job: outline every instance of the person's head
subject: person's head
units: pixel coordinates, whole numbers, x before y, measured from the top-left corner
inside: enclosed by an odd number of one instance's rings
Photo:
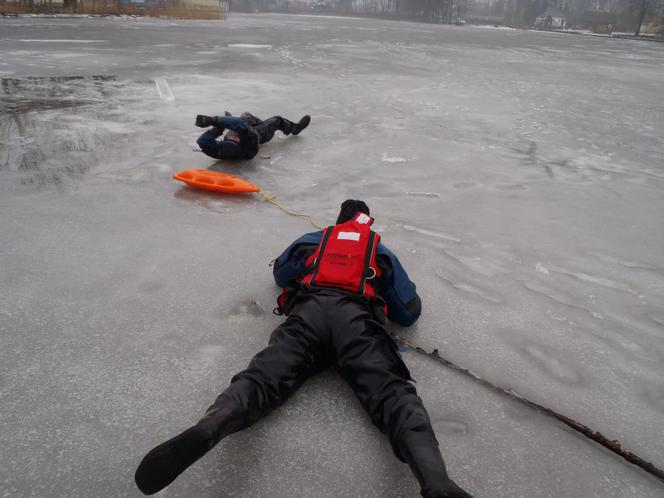
[[[368,206],[363,201],[359,200],[348,199],[342,203],[340,212],[337,219],[336,224],[343,223],[352,219],[359,212],[361,212],[369,216],[370,216],[370,211]]]

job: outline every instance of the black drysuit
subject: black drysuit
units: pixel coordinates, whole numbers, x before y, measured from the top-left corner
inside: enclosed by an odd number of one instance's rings
[[[289,300],[288,318],[271,334],[268,347],[254,356],[247,368],[233,377],[230,385],[207,411],[211,417],[220,410],[224,411],[225,427],[215,434],[216,439],[249,426],[281,405],[311,376],[333,365],[350,385],[376,426],[388,436],[396,456],[410,465],[422,488],[425,497],[464,496],[444,493],[457,488],[448,478],[428,414],[411,381],[410,374],[399,354],[395,342],[383,327],[382,300],[374,301],[340,290],[329,288],[299,288]],[[383,276],[375,289],[380,297],[381,287],[403,285],[405,272],[394,255],[383,246],[379,251],[378,261]],[[280,282],[279,265],[299,268],[316,246],[296,242],[276,260],[275,279]],[[414,298],[406,306],[415,313],[408,321],[415,321],[420,313],[421,305],[413,284],[405,277]],[[392,264],[398,267],[398,271],[392,272]],[[301,240],[318,234],[307,234]],[[395,274],[402,282],[394,282]]]
[[[268,346],[252,359],[247,369],[234,376],[230,385],[215,403],[237,407],[242,414],[243,421],[239,429],[249,425],[279,406],[309,377],[332,365],[336,367],[344,379],[349,383],[379,429],[388,435],[398,457],[403,460],[398,444],[403,431],[431,431],[429,419],[415,388],[409,381],[410,375],[399,355],[393,340],[376,320],[372,308],[355,296],[331,288],[300,292],[294,300],[289,316],[272,334]]]
[[[409,464],[421,487],[421,493],[424,498],[470,497],[449,478],[427,413],[411,381],[410,375],[398,352],[395,342],[381,324],[385,319],[382,304],[394,305],[387,317],[405,325],[412,323],[419,317],[421,304],[413,285],[396,257],[382,244],[378,245],[376,262],[382,271],[380,279],[373,284],[379,298],[371,300],[336,288],[297,288],[297,281],[307,257],[317,246],[320,232],[305,235],[296,241],[275,261],[274,272],[276,283],[293,288],[285,306],[289,316],[272,333],[267,347],[253,357],[246,369],[233,377],[229,386],[217,399],[198,423],[177,436],[151,450],[142,461],[136,472],[136,483],[145,494],[155,493],[166,486],[188,467],[226,436],[249,426],[281,405],[311,376],[330,366],[334,366],[351,386],[376,426],[389,437],[393,449],[398,458]]]

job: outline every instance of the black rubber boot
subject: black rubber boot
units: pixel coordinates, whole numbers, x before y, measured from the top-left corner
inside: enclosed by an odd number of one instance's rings
[[[302,117],[298,123],[294,125],[291,131],[292,135],[297,135],[303,130],[310,124],[311,118],[309,115],[306,115]]]
[[[135,473],[135,481],[139,489],[146,495],[151,495],[163,489],[171,483],[190,466],[203,456],[211,449],[225,436],[234,431],[230,411],[216,409],[212,407],[198,423],[176,436],[152,449],[142,460]]]
[[[449,477],[435,437],[428,431],[417,432],[413,431],[407,431],[400,437],[399,449],[421,486],[421,495],[425,498],[472,498],[472,496],[456,485]]]

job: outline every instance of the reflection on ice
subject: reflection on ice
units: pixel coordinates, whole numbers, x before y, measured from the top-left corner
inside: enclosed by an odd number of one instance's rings
[[[0,152],[0,170],[15,173],[7,178],[12,183],[37,186],[58,185],[70,179],[79,178],[101,159],[110,155],[123,156],[120,144],[132,138],[132,127],[117,105],[139,98],[140,83],[124,82],[111,75],[95,75],[91,76],[75,76],[4,78],[0,81]]]

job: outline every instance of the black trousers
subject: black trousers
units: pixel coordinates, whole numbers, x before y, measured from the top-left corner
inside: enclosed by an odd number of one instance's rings
[[[280,116],[273,116],[263,121],[258,118],[252,116],[248,118],[245,118],[253,129],[259,136],[259,144],[264,144],[272,139],[276,131],[280,131],[290,133],[293,123]]]
[[[427,413],[412,383],[408,370],[397,351],[396,345],[380,323],[375,320],[368,303],[354,296],[335,290],[319,290],[307,292],[302,291],[296,297],[288,318],[275,329],[266,348],[253,357],[247,369],[234,376],[229,387],[219,396],[207,413],[211,413],[221,409],[232,412],[233,423],[226,426],[226,435],[249,426],[281,405],[310,377],[329,366],[334,365],[353,390],[377,427],[388,436],[397,457],[406,462],[401,438],[407,433],[417,433],[425,438],[432,451],[438,451],[438,445]]]

